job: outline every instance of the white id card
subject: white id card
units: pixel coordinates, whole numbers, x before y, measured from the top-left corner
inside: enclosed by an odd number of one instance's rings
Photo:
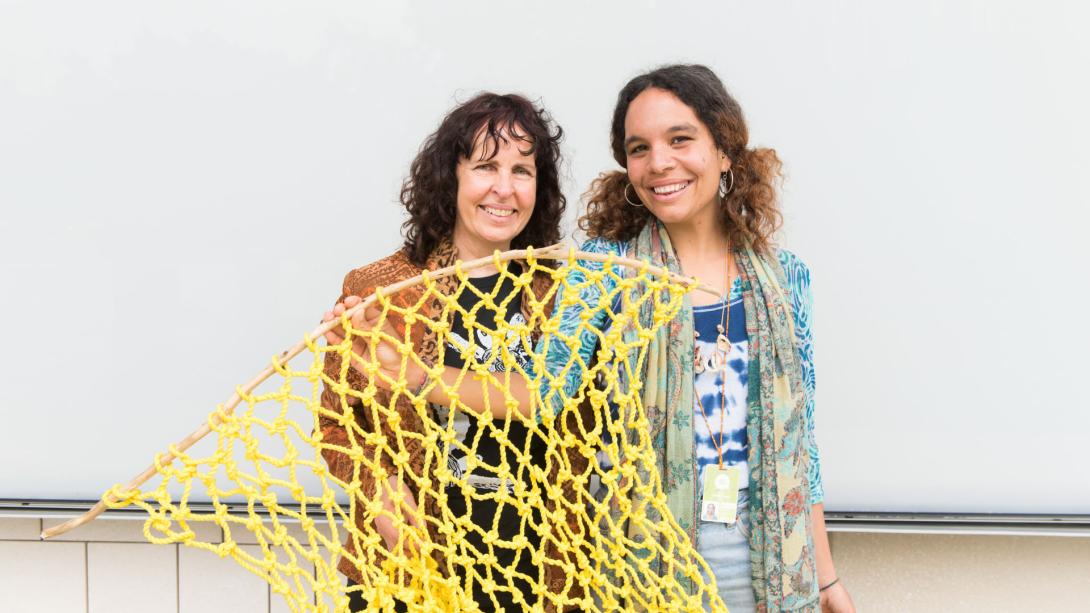
[[[709,466],[704,470],[703,487],[703,493],[700,510],[700,519],[705,521],[732,524],[737,520],[738,501],[740,481],[740,469],[736,466],[732,466],[721,468],[717,466]]]

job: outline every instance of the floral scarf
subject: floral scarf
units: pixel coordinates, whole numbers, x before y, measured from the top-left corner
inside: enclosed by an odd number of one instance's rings
[[[751,533],[750,542],[752,577],[758,611],[818,611],[818,594],[808,498],[808,449],[805,443],[805,391],[801,376],[784,273],[776,259],[763,256],[748,246],[736,252],[740,273],[750,350],[748,404]],[[647,351],[642,403],[650,425],[650,435],[669,510],[694,544],[697,534],[696,466],[693,455],[694,322],[689,300],[674,320],[658,330]],[[655,219],[628,244],[627,255],[682,273],[665,227]],[[650,305],[645,305],[641,319],[650,317]],[[631,341],[635,328],[624,333]]]

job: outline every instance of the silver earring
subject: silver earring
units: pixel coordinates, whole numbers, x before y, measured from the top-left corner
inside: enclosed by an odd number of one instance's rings
[[[719,196],[721,200],[733,189],[734,179],[732,168],[729,168],[727,172],[721,173],[721,176],[719,184]],[[726,182],[729,175],[729,184]]]
[[[630,206],[637,207],[644,207],[643,203],[638,201],[635,202],[629,197],[628,188],[633,186],[631,183],[627,183],[624,192],[624,196],[626,201]]]

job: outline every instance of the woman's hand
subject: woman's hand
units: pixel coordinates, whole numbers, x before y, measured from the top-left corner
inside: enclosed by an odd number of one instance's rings
[[[374,522],[376,530],[385,541],[388,551],[412,557],[419,549],[420,539],[427,539],[428,535],[425,524],[420,516],[413,494],[403,482],[395,476],[387,478],[386,488],[377,483],[377,495],[381,497],[383,504],[383,511],[377,515]],[[398,524],[393,517],[399,517],[408,525],[412,527],[419,538],[406,535],[402,541]],[[399,491],[402,497],[400,506],[396,505],[393,498]]]
[[[363,375],[369,362],[364,359],[370,356],[369,337],[379,338],[375,349],[376,364],[384,376],[375,377],[375,382],[381,387],[389,389],[393,380],[398,379],[402,361],[402,357],[398,350],[385,336],[397,338],[397,333],[387,318],[380,327],[381,311],[373,304],[365,309],[360,309],[351,316],[350,323],[353,330],[367,333],[375,330],[376,334],[354,334],[351,350],[352,356],[352,366]],[[322,319],[323,323],[340,319],[343,314],[361,303],[362,299],[357,296],[348,296],[342,302],[338,302],[332,310],[325,313]],[[330,345],[340,344],[345,339],[345,331],[342,325],[336,325],[325,333],[325,338]],[[418,384],[423,378],[423,374],[410,360],[406,368],[410,386]]]
[[[838,582],[820,593],[820,602],[822,613],[855,613],[856,609],[850,595],[843,583],[838,581]]]

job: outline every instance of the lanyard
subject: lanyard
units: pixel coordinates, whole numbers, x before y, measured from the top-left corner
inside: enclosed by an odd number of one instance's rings
[[[702,417],[717,454],[718,467],[723,470],[723,450],[726,444],[724,428],[727,409],[726,386],[726,377],[721,375],[721,403],[719,436],[717,441],[712,431],[700,393],[695,388],[695,376],[694,380],[694,390],[701,412]],[[731,346],[729,340],[730,294],[732,287],[730,272],[730,252],[728,249],[727,262],[727,285],[723,301],[724,312],[722,322],[718,327],[719,334],[715,342],[716,352],[722,351],[724,357],[720,362],[721,369],[726,363],[726,358],[730,351]]]

